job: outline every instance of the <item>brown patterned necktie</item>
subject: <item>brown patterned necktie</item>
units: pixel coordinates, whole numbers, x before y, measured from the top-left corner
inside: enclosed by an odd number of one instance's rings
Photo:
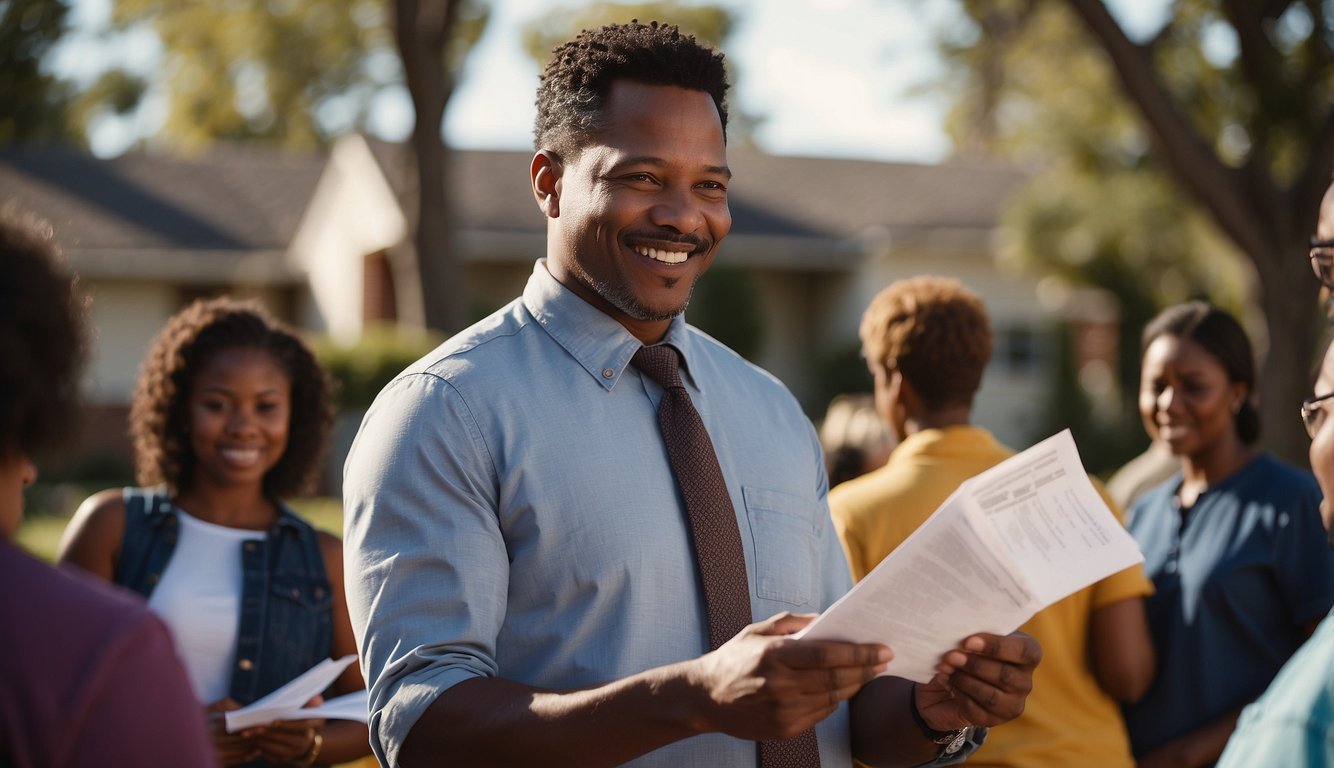
[[[657,416],[671,466],[684,501],[704,595],[711,651],[729,640],[751,622],[750,594],[742,544],[731,499],[710,437],[679,376],[679,355],[676,349],[666,344],[640,348],[631,360],[638,369],[665,388]],[[760,768],[812,768],[820,765],[816,734],[811,728],[789,740],[759,742],[758,755]]]

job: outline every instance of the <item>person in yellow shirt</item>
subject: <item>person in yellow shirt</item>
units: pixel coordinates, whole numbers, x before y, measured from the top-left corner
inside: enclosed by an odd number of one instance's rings
[[[865,358],[875,380],[876,408],[900,442],[884,466],[832,489],[829,505],[855,579],[860,580],[912,532],[964,481],[1014,454],[983,428],[969,423],[972,403],[991,353],[992,333],[982,301],[955,279],[920,277],[893,283],[875,297],[865,312],[859,329]],[[1046,608],[1019,629],[1037,639],[1045,652],[1023,715],[992,730],[984,745],[967,761],[970,766],[1134,766],[1119,703],[1137,700],[1149,686],[1156,670],[1142,599],[1153,590],[1139,565],[1114,574]],[[1121,513],[1099,485],[1103,498],[1118,517]]]

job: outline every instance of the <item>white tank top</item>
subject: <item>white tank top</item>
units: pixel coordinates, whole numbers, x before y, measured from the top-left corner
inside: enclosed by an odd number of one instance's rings
[[[241,548],[244,541],[265,539],[266,532],[220,526],[195,518],[176,507],[180,527],[176,548],[148,602],[149,607],[159,615],[170,628],[177,650],[188,673],[196,696],[202,704],[208,704],[227,697],[239,628],[240,599],[243,582]]]

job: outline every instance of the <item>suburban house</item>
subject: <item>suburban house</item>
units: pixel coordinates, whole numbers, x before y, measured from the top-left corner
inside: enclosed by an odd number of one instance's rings
[[[322,155],[248,146],[218,146],[192,157],[136,152],[105,160],[61,148],[0,149],[0,205],[11,200],[51,221],[66,253],[93,297],[94,346],[86,390],[95,410],[86,450],[127,456],[122,419],[147,342],[170,314],[197,297],[223,293],[260,298],[280,317],[309,332],[351,343],[373,322],[421,323],[422,309],[410,232],[405,148],[349,134]],[[1012,445],[1026,444],[1050,383],[1050,328],[1068,317],[1070,304],[1044,303],[1037,278],[1004,270],[996,262],[994,235],[1001,206],[1026,178],[1015,168],[983,163],[925,165],[775,156],[735,148],[728,155],[735,178],[728,194],[735,225],[717,261],[743,277],[755,297],[748,310],[760,331],[750,357],[785,381],[817,420],[825,405],[817,361],[856,354],[859,314],[873,295],[893,279],[924,273],[953,275],[985,297],[997,334],[996,351],[976,406],[975,417]],[[528,186],[529,152],[459,151],[450,155],[455,246],[465,265],[474,316],[498,308],[518,294],[545,246],[545,224]],[[714,314],[728,315],[726,299],[713,298]],[[1112,308],[1100,308],[1091,326],[1104,325]]]

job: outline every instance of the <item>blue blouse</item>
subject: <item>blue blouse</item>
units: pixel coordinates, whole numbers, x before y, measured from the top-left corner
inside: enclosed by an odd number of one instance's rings
[[[1158,676],[1141,701],[1125,708],[1126,722],[1137,757],[1209,722],[1259,696],[1303,640],[1302,625],[1323,616],[1334,603],[1334,558],[1319,513],[1321,493],[1312,475],[1262,453],[1238,471],[1205,491],[1190,510],[1181,510],[1175,495],[1182,481],[1180,472],[1144,495],[1127,515],[1127,527],[1145,555],[1145,570],[1157,589],[1145,604],[1157,654]]]

